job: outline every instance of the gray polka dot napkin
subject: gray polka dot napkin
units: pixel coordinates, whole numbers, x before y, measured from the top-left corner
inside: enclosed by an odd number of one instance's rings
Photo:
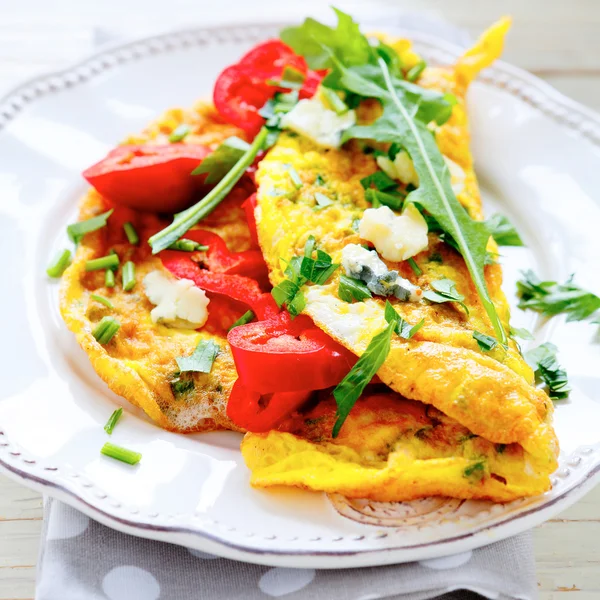
[[[481,549],[452,556],[406,564],[347,570],[326,570],[273,568],[236,562],[194,550],[126,535],[105,527],[65,504],[50,499],[46,501],[43,538],[39,560],[36,600],[267,600],[272,597],[290,600],[422,600],[436,598],[447,600],[473,600],[481,597],[497,600],[533,600],[537,597],[534,561],[530,534],[525,534]]]

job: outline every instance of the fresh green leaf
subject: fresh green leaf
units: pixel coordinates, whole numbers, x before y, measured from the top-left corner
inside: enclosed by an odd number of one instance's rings
[[[420,61],[411,68],[410,68],[406,74],[406,79],[411,82],[415,82],[420,76],[427,66],[425,61]]]
[[[200,340],[195,350],[190,356],[178,357],[175,359],[179,368],[180,372],[192,372],[210,373],[214,362],[221,349],[220,346],[211,340]]]
[[[395,323],[395,331],[402,339],[410,339],[421,329],[425,322],[424,318],[414,326],[404,320],[396,311],[393,306],[389,301],[386,301],[385,310],[385,318],[388,323]]]
[[[385,191],[396,190],[398,187],[398,182],[392,178],[383,171],[379,170],[361,179],[360,182],[363,188],[367,190],[373,187],[380,191]]]
[[[113,212],[113,208],[111,210],[86,220],[74,223],[67,226],[67,233],[69,238],[74,244],[78,244],[86,233],[89,233],[105,227],[108,219]]]
[[[545,383],[548,389],[548,393],[551,399],[556,400],[567,398],[571,389],[569,386],[567,373],[560,365],[557,359],[557,348],[554,344],[547,342],[524,354],[524,358],[534,371],[538,381]]]
[[[361,302],[368,298],[372,298],[372,293],[363,281],[341,274],[338,287],[338,296],[344,301],[350,303],[355,300]]]
[[[264,126],[257,135],[249,148],[213,189],[201,200],[177,216],[170,225],[151,237],[149,241],[154,255],[167,248],[181,237],[199,221],[213,211],[230,192],[262,149],[269,132]]]
[[[521,339],[529,341],[534,339],[533,334],[524,328],[515,328],[511,326],[510,329],[510,335],[513,337],[517,337]]]
[[[365,199],[372,204],[372,206],[376,208],[383,205],[387,206],[393,210],[400,210],[406,197],[400,193],[391,193],[383,192],[370,188],[365,191]]]
[[[560,284],[554,281],[541,281],[532,270],[522,271],[523,278],[517,282],[517,289],[520,297],[519,308],[530,309],[548,316],[552,316],[563,313],[568,315],[567,321],[580,321],[588,318],[600,309],[600,297],[575,285],[572,276],[564,283]]]
[[[199,166],[192,171],[192,175],[208,174],[206,180],[206,184],[215,184],[219,182],[249,150],[250,146],[247,142],[235,136],[228,138],[218,146],[218,148],[206,157]]]
[[[236,327],[244,325],[250,323],[255,317],[254,311],[249,310],[244,313],[241,317],[234,322],[229,329],[229,331]]]
[[[428,290],[423,293],[423,297],[431,302],[438,303],[443,303],[451,301],[458,302],[468,314],[469,312],[468,308],[464,303],[464,296],[457,291],[455,282],[447,278],[440,280],[434,281],[430,284],[433,290]]]
[[[499,246],[524,246],[524,245],[517,231],[507,217],[502,214],[496,213],[489,218],[486,222],[488,228],[493,238]]]
[[[169,142],[174,143],[181,142],[191,131],[190,125],[185,124],[181,124],[174,129],[171,133],[169,137]]]
[[[490,352],[498,346],[498,341],[494,338],[490,336],[477,331],[473,331],[473,337],[477,342],[480,349],[485,352]]]
[[[259,111],[259,115],[266,119],[266,127],[272,130],[278,130],[282,116],[291,110],[299,102],[299,92],[294,90],[288,93],[283,93],[279,92],[275,94],[273,98],[269,99]],[[266,143],[268,148],[271,144]]]
[[[372,379],[386,359],[390,350],[391,337],[395,330],[397,323],[393,318],[389,325],[373,337],[365,351],[349,372],[333,391],[333,395],[337,403],[336,420],[331,437],[336,438],[345,420],[366,386]]]
[[[109,435],[112,435],[114,428],[120,419],[123,413],[123,409],[124,408],[120,407],[113,412],[104,427],[105,432]]]

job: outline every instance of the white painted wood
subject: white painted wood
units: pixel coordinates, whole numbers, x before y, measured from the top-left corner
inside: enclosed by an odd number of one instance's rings
[[[223,18],[219,3],[207,0],[171,0],[167,2],[140,0],[94,2],[25,0],[0,0],[0,95],[22,81],[45,71],[61,68],[93,51],[100,41],[125,36],[141,35],[165,29],[214,22]],[[382,0],[368,3],[369,8],[381,4],[399,12],[423,11],[427,16],[444,18],[474,35],[502,14],[513,14],[514,23],[505,54],[506,60],[536,73],[567,95],[600,111],[600,2],[596,0],[478,0]],[[598,487],[575,506],[535,530],[535,546],[540,600],[598,600],[600,593],[600,492]],[[33,598],[42,509],[40,496],[0,475],[0,600],[24,600]],[[303,7],[330,4],[312,0],[282,2],[267,0],[261,4],[230,0],[224,8],[239,21],[260,19],[262,14],[275,17],[301,13]],[[365,9],[366,2],[341,0],[335,5]]]

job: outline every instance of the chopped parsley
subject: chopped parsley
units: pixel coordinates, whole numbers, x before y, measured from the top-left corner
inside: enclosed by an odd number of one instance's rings
[[[372,298],[372,293],[363,281],[341,274],[338,287],[338,296],[344,301],[350,303],[355,300],[361,302],[368,298]]]
[[[192,372],[210,373],[214,362],[221,349],[220,346],[211,340],[200,340],[194,352],[189,356],[178,357],[175,359],[181,373],[186,372]]]
[[[177,372],[174,377],[170,382],[171,389],[176,400],[181,400],[187,398],[195,389],[194,381],[190,373],[186,373],[182,374]]]
[[[456,290],[456,283],[452,280],[446,278],[444,279],[431,282],[432,290],[428,290],[423,293],[423,297],[431,302],[438,303],[452,302],[457,302],[463,307],[467,314],[469,314],[468,307],[463,303],[465,297]]]
[[[524,356],[526,361],[534,371],[538,382],[542,382],[546,384],[550,398],[556,400],[567,398],[571,390],[569,386],[567,373],[559,364],[557,358],[557,348],[554,344],[547,342],[528,352]]]
[[[480,461],[472,464],[465,468],[463,472],[464,477],[468,478],[472,478],[479,481],[484,477],[485,473],[485,466],[484,462]]]

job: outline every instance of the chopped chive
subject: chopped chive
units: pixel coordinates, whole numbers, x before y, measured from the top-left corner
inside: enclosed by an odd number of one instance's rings
[[[206,245],[202,245],[190,239],[183,238],[170,245],[168,249],[184,251],[188,252],[201,251],[206,251],[210,248]]]
[[[406,75],[406,79],[411,82],[415,82],[426,68],[426,64],[423,60],[415,65],[408,71]]]
[[[114,317],[104,316],[92,331],[92,334],[97,341],[101,344],[106,344],[110,341],[120,328],[120,324]]]
[[[142,456],[140,453],[118,446],[107,441],[101,449],[101,454],[131,465],[135,465],[141,460]]]
[[[235,321],[229,329],[229,331],[234,328],[239,326],[244,325],[250,322],[255,318],[255,314],[250,310],[247,311],[247,312],[242,315],[239,319]]]
[[[139,244],[139,237],[132,223],[127,221],[123,226],[125,233],[130,244],[135,245]]]
[[[294,168],[290,166],[288,169],[288,173],[295,187],[298,189],[302,188],[303,184],[303,182],[296,170]]]
[[[181,124],[174,129],[171,133],[169,137],[169,142],[173,143],[180,142],[189,134],[191,130],[188,124]]]
[[[136,281],[135,270],[135,266],[132,261],[128,261],[123,265],[122,274],[122,283],[124,291],[131,291],[135,287]]]
[[[312,210],[320,210],[329,206],[333,204],[333,201],[328,197],[320,192],[316,192],[315,194],[316,206]]]
[[[325,87],[321,87],[321,93],[324,98],[331,109],[339,115],[342,115],[349,111],[349,107],[345,103],[338,95],[335,91],[329,88]]]
[[[95,294],[91,294],[91,299],[102,304],[108,308],[113,310],[114,306],[110,300],[100,295]],[[109,272],[112,274],[112,271]],[[113,273],[113,277],[114,279],[114,275]]]
[[[115,286],[115,280],[114,271],[111,269],[107,269],[105,272],[105,287],[110,288],[116,287]]]
[[[69,238],[73,243],[78,244],[86,233],[87,233],[97,230],[106,226],[108,218],[114,210],[112,209],[104,213],[86,220],[77,222],[67,226],[67,233]]]
[[[57,254],[46,270],[47,275],[51,277],[56,278],[60,277],[71,263],[71,251],[67,249],[64,249]]]
[[[87,260],[85,266],[86,271],[92,271],[104,269],[110,269],[119,266],[119,258],[117,254],[109,254],[109,255],[95,259]]]
[[[408,259],[408,261],[409,265],[413,271],[416,276],[421,276],[423,272],[422,271],[422,270],[415,261],[412,257]]]
[[[111,435],[116,425],[121,417],[123,413],[123,409],[124,408],[120,407],[113,412],[104,427],[107,434]]]

